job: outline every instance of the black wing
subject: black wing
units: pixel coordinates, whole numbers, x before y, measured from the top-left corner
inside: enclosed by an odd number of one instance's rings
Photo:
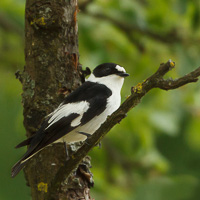
[[[58,109],[62,106],[64,106],[69,104],[83,101],[87,101],[90,105],[88,110],[83,114],[79,125],[75,126],[71,126],[71,122],[75,119],[81,115],[78,113],[72,113],[68,115],[67,114],[63,117],[54,123],[49,123],[49,119],[56,113],[56,111],[52,112],[49,116],[43,123],[41,127],[35,135],[16,146],[17,148],[26,145],[30,145],[27,151],[21,159],[16,163],[12,169],[12,177],[16,176],[18,172],[22,169],[28,159],[43,148],[61,138],[65,135],[70,132],[78,126],[84,125],[86,123],[96,116],[100,114],[106,109],[106,105],[108,97],[112,94],[111,90],[104,85],[91,82],[86,82],[65,98],[65,100],[61,104]]]
[[[87,112],[85,112],[81,120],[81,124],[79,125],[83,125],[91,120],[91,119],[100,114],[106,109],[107,101],[107,100],[112,94],[111,90],[107,87],[105,85],[87,81],[80,87],[72,93],[64,100],[63,105],[68,103],[84,101],[88,101],[90,105],[90,107]]]

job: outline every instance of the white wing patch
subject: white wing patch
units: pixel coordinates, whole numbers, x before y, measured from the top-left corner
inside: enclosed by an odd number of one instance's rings
[[[71,126],[74,127],[79,125],[82,118],[83,114],[73,120],[71,123]]]
[[[126,72],[124,68],[118,65],[117,64],[115,68],[119,71],[122,72]]]
[[[71,126],[75,126],[79,125],[82,117],[84,113],[88,110],[89,106],[89,103],[85,101],[79,101],[81,102],[71,103],[65,104],[60,106],[54,111],[52,116],[48,121],[49,125],[46,129],[56,122],[60,120],[61,118],[66,117],[73,113],[79,114],[80,116],[75,119],[71,122]]]

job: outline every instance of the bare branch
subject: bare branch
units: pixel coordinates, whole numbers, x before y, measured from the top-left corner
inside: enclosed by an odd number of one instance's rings
[[[170,60],[168,62],[162,63],[156,72],[151,76],[141,83],[139,83],[134,87],[131,88],[131,94],[121,105],[118,110],[113,113],[112,115],[107,118],[106,122],[102,124],[100,128],[89,138],[87,140],[87,144],[86,142],[72,155],[68,161],[66,161],[64,166],[60,168],[57,174],[52,182],[51,187],[52,193],[56,192],[58,188],[57,185],[67,179],[69,175],[78,165],[81,161],[95,145],[97,145],[105,135],[109,132],[112,127],[118,123],[124,118],[126,117],[127,112],[140,103],[141,98],[146,95],[147,92],[154,88],[158,88],[166,90],[170,90],[175,89],[184,85],[197,81],[200,74],[200,67],[188,74],[178,79],[174,80],[170,79],[164,80],[163,77],[166,73],[175,67],[175,63]],[[50,199],[50,195],[49,197],[46,199]]]
[[[175,89],[187,84],[187,83],[196,82],[198,81],[198,78],[196,77],[200,76],[200,67],[198,68],[192,72],[180,78],[175,80],[169,79],[168,80],[160,79],[157,83],[157,87],[161,89],[166,90]]]

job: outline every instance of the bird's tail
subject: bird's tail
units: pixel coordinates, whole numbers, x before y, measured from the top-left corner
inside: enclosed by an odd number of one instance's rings
[[[32,140],[35,135],[32,135],[32,136],[18,144],[15,148],[19,148],[27,145],[31,145],[30,144]]]
[[[23,162],[23,158],[20,160],[12,167],[11,176],[13,178],[16,176],[25,165],[28,160],[27,160]]]
[[[28,160],[27,158],[29,157],[27,153],[12,167],[11,176],[13,178],[17,175],[24,166]],[[23,141],[14,148],[19,148],[24,146],[29,145],[32,140],[34,135],[32,136],[27,139]]]

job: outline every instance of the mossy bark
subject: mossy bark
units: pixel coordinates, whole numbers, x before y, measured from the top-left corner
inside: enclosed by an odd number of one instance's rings
[[[77,0],[26,0],[25,25],[25,56],[26,66],[21,74],[18,73],[18,77],[22,83],[23,87],[22,101],[24,108],[24,124],[26,131],[27,137],[33,135],[38,129],[45,116],[55,109],[67,94],[71,92],[81,84],[80,72],[78,58],[79,60],[78,45],[78,27],[76,18],[78,9]],[[50,190],[51,182],[62,165],[66,158],[65,150],[63,144],[56,144],[46,148],[36,155],[29,161],[24,170],[27,184],[31,189],[32,200],[36,200],[49,199],[90,199],[89,194],[89,184],[88,179],[84,180],[84,173],[82,169],[90,165],[89,159],[84,165],[80,165],[65,181],[60,184],[56,192],[52,195]]]

